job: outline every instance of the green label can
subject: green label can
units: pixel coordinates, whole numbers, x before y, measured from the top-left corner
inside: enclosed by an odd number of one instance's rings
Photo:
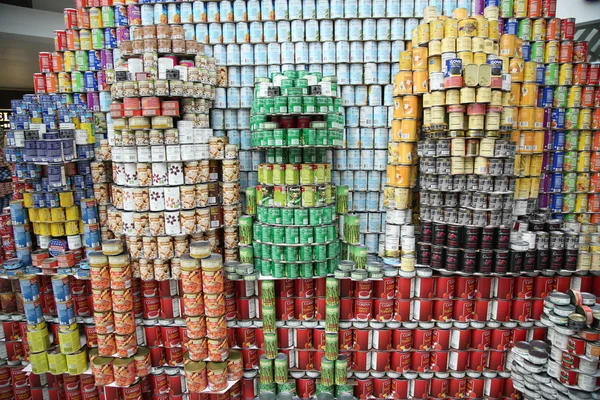
[[[257,200],[256,199],[256,188],[254,187],[249,187],[245,189],[246,197],[246,214],[251,215],[256,215]]]
[[[287,138],[286,129],[275,129],[273,132],[274,142],[274,146],[283,146],[287,145]]]
[[[281,209],[279,208],[271,208],[268,215],[268,223],[275,224],[280,224],[281,222]]]
[[[240,263],[242,263],[253,264],[254,258],[254,252],[253,247],[249,246],[240,246],[239,249],[240,259]]]
[[[322,216],[323,224],[332,224],[333,222],[333,214],[334,214],[333,210],[333,206],[325,206],[327,207],[323,207]]]
[[[301,186],[302,185],[312,185],[314,182],[314,169],[312,164],[302,164],[300,167],[300,175],[299,177]]]
[[[321,384],[328,386],[334,385],[335,381],[334,377],[335,373],[334,361],[329,359],[325,356],[323,356],[321,362]],[[327,335],[326,337],[326,347],[327,345]]]
[[[367,253],[367,247],[363,245],[354,245],[350,250],[351,260],[355,262],[355,267],[358,269],[364,269],[366,265]]]
[[[276,207],[286,207],[288,203],[288,194],[289,190],[288,187],[282,186],[276,186],[275,188],[274,186],[273,197],[273,202]],[[280,214],[280,211],[277,212]]]
[[[314,186],[306,186],[302,187],[302,206],[305,207],[314,207],[316,204],[316,191]]]
[[[285,264],[282,263],[277,261],[273,261],[275,262],[272,262],[272,276],[275,278],[284,278]]]
[[[284,225],[294,225],[294,210],[289,208],[285,208],[281,210],[281,224]]]
[[[315,113],[316,111],[316,100],[314,96],[304,96],[303,99],[303,112],[306,113]]]
[[[345,216],[344,221],[344,241],[349,243],[356,244],[360,242],[360,217],[354,214],[350,214]]]
[[[281,353],[276,356],[274,364],[274,379],[276,383],[281,384],[286,384],[288,380],[288,368],[289,364],[288,357],[286,354]]]
[[[301,145],[314,145],[316,142],[316,130],[311,128],[302,128],[301,133],[300,142],[301,140]]]
[[[328,144],[328,130],[324,129],[318,129],[320,130],[316,130],[315,140],[315,144],[320,146],[324,146]]]
[[[299,277],[299,265],[297,264],[287,264],[286,267],[286,277],[290,279],[295,279]]]
[[[309,217],[310,225],[321,225],[323,222],[323,209],[321,208],[310,208],[309,211]]]
[[[325,245],[318,244],[313,246],[313,259],[319,261],[325,261],[327,258],[327,246]]]
[[[282,246],[273,245],[272,247],[271,245],[271,257],[270,257],[274,262],[277,261],[284,261],[283,248]]]
[[[248,245],[252,243],[253,237],[253,217],[246,215],[239,217],[239,245]]]
[[[278,96],[274,98],[274,113],[277,114],[284,114],[288,113],[288,97],[286,96]]]
[[[309,214],[308,209],[295,209],[294,212],[294,219],[295,225],[308,225],[309,223]]]
[[[265,349],[264,355],[269,359],[275,359],[278,353],[278,349],[277,334],[275,333],[264,333],[264,351]]]
[[[287,131],[287,142],[289,146],[296,146],[300,145],[300,129],[294,128],[289,128]]]
[[[285,248],[285,257],[287,262],[294,262],[298,261],[298,247],[293,246],[289,246]],[[288,264],[287,267],[291,266],[289,265],[295,265],[293,264]],[[289,274],[286,273],[286,274],[289,278]],[[286,268],[287,272],[288,268]]]
[[[292,164],[287,164],[285,167],[285,184],[288,185],[298,185],[300,182],[300,168],[298,165]]]
[[[323,96],[316,96],[316,112],[321,113],[327,113],[329,110],[329,103],[331,99],[327,97]]]
[[[320,277],[324,277],[328,275],[328,265],[326,261],[322,261],[324,262],[314,262],[314,271],[315,275]]]
[[[262,244],[261,247],[261,254],[263,259],[266,260],[271,258],[271,245],[267,244]]]
[[[338,385],[338,392],[342,389],[339,385],[347,385],[348,357],[345,355],[340,355],[335,362],[335,385]]]
[[[328,244],[327,247],[327,258],[331,258],[337,256],[339,253],[339,243],[338,241],[334,241],[334,242]]]
[[[257,210],[258,221],[263,222],[267,222],[268,218],[268,216],[269,208],[263,206],[259,206],[258,205]]]
[[[271,181],[269,182],[265,182],[268,184],[281,185],[285,183],[285,174],[286,172],[285,165],[278,164],[274,164],[273,166],[272,164],[272,170]]]
[[[289,113],[298,114],[302,113],[303,111],[303,105],[302,96],[289,96],[288,99],[288,107]]]
[[[304,263],[300,264],[300,276],[303,278],[311,278],[314,276],[313,273],[313,267],[312,263],[308,262],[310,263]]]
[[[267,358],[264,354],[259,357],[260,384],[270,384],[274,383],[274,373],[273,360]]]
[[[313,163],[317,162],[316,152],[316,148],[304,148],[303,151],[302,155],[303,159],[302,162],[307,163]]]
[[[302,149],[298,148],[290,148],[288,154],[289,152],[289,162],[292,163],[299,164],[297,163],[302,163],[303,159],[302,153]],[[300,131],[296,129],[293,129],[298,131],[298,143],[293,145],[299,145],[300,137]],[[291,128],[288,132],[288,139],[289,137],[291,129],[292,130]]]
[[[275,107],[275,102],[274,98],[266,98],[264,101],[264,114],[270,114],[274,113]]]
[[[261,145],[263,146],[267,146],[271,147],[274,146],[275,141],[274,136],[274,134],[272,130],[266,130],[264,131],[263,132],[263,136],[261,140]]]
[[[288,207],[300,207],[302,203],[302,195],[303,197],[302,188],[300,187],[292,186],[287,189],[287,198],[286,202]],[[297,224],[298,224],[297,220],[295,217],[296,223]]]
[[[272,243],[273,239],[273,227],[272,227],[268,225],[263,225],[261,231],[261,241],[264,243]]]
[[[272,262],[268,260],[264,259],[261,259],[260,263],[261,265],[261,274],[265,276],[272,276]]]
[[[285,228],[280,226],[278,226],[272,228],[273,239],[273,243],[276,244],[282,244],[286,242],[285,237],[286,239],[286,235]]]
[[[326,333],[325,340],[325,357],[330,361],[335,361],[338,357],[339,353],[338,346],[338,333],[337,332],[333,333]]]
[[[311,227],[303,227],[299,228],[299,243],[302,244],[312,244],[314,241],[314,229]]]
[[[332,224],[327,226],[327,240],[330,241],[336,240],[338,237],[337,230],[337,226],[336,224]]]
[[[312,261],[313,257],[313,253],[312,246],[301,246],[300,249],[299,260],[305,262]],[[311,267],[312,269],[312,264]]]
[[[285,239],[285,243],[288,244],[298,244],[300,243],[299,236],[299,229],[301,228],[292,227],[288,227],[284,229]]]
[[[262,244],[257,242],[253,242],[252,246],[253,250],[253,253],[257,259],[262,257]],[[240,252],[240,257],[241,259],[242,255]],[[241,263],[241,260],[240,261]]]
[[[328,267],[328,273],[331,274],[332,274],[338,269],[339,265],[339,256],[335,256],[337,257],[332,258],[327,261]]]
[[[327,242],[327,227],[323,226],[318,226],[314,228],[314,242],[317,243],[323,243]]]

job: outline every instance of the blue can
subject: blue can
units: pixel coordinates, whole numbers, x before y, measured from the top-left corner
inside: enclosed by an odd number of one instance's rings
[[[509,34],[517,35],[518,31],[518,20],[513,18],[509,18],[505,25],[504,33]]]
[[[10,208],[11,220],[13,224],[24,224],[28,222],[24,208],[23,201],[16,200],[10,202]]]
[[[20,248],[24,248],[28,247],[32,245],[31,234],[25,227],[28,225],[20,224],[18,225],[13,225],[14,238],[16,247]]]
[[[81,201],[81,199],[86,198],[86,191],[83,189],[78,189],[74,191],[74,200],[76,203]]]
[[[92,188],[88,188],[86,189],[85,190],[85,197],[88,198],[93,198],[95,194],[94,193],[94,189]]]
[[[551,171],[555,172],[559,172],[563,171],[564,157],[564,152],[562,151],[555,151],[553,156],[551,166]],[[562,190],[562,177],[561,175],[560,182],[561,180],[560,190]]]
[[[558,151],[562,151],[565,149],[566,133],[565,131],[559,130],[554,132],[553,142],[552,146],[553,150]],[[564,152],[563,154],[563,162],[564,160]]]
[[[488,7],[498,7],[499,5],[499,0],[485,0],[485,6]]]
[[[75,322],[75,318],[73,301],[68,301],[60,302],[56,301],[56,309],[58,317],[59,325],[70,325]]]
[[[83,176],[81,175],[74,175],[72,178],[73,184],[76,189],[85,189],[86,187],[85,180]]]
[[[563,173],[561,172],[554,172],[556,173],[552,173],[550,185],[550,192],[554,193],[558,193],[562,191],[563,179]]]
[[[564,129],[565,125],[565,109],[563,108],[554,108],[552,109],[551,120],[551,127],[557,129]]]
[[[86,92],[94,92],[98,91],[98,83],[96,73],[91,71],[86,71],[84,74],[84,80],[85,88]]]
[[[551,200],[550,204],[551,212],[557,213],[561,213],[562,212],[563,204],[563,194],[561,193],[556,193],[551,195]]]
[[[458,58],[452,58],[454,59],[450,59],[446,60],[446,73],[445,75],[446,77],[458,75],[462,75],[462,70],[463,68],[462,63],[462,59]]]
[[[51,280],[54,297],[57,302],[66,302],[71,299],[70,281],[68,276],[64,275],[55,275]]]
[[[81,160],[77,161],[77,167],[79,174],[84,175],[91,175],[91,162],[88,160]]]
[[[60,202],[58,193],[54,192],[49,192],[44,194],[45,198],[46,207],[52,208],[60,206]]]
[[[93,179],[91,175],[91,174],[87,175],[84,175],[84,179],[86,187],[89,188],[93,187]]]
[[[17,248],[16,251],[17,258],[19,259],[24,267],[32,267],[31,249],[30,247],[26,247],[24,248]],[[29,232],[26,233],[29,234]]]
[[[101,240],[101,236],[99,228],[95,223],[91,225],[84,225],[84,239],[85,247],[96,247],[100,246]]]
[[[104,31],[104,48],[107,49],[113,49],[117,48],[117,38],[116,29],[114,28],[105,28]]]
[[[522,44],[522,50],[523,60],[526,62],[530,61],[531,55],[531,43],[527,41],[524,41]]]
[[[545,65],[540,63],[540,64],[537,65],[536,70],[536,84],[541,85],[545,84],[544,83],[545,75]]]
[[[554,95],[554,89],[551,87],[543,87],[538,93],[538,107],[543,107],[545,108],[552,107],[553,103]]]
[[[32,302],[36,300],[40,297],[39,285],[38,283],[37,276],[33,275],[27,275],[19,279],[19,282],[23,299],[23,301],[28,302]]]
[[[38,300],[30,302],[24,302],[24,309],[26,320],[28,325],[36,325],[42,322],[44,319],[42,311],[41,303],[38,298]]]
[[[123,5],[119,5],[121,6],[114,6],[114,22],[116,27],[124,27],[128,26],[128,21],[127,6]]]
[[[102,64],[101,59],[100,50],[91,50],[89,51],[88,52],[88,66],[91,71],[97,71],[102,70]]]

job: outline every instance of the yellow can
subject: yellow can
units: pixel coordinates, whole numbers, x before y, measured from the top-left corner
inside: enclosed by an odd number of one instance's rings
[[[544,63],[554,63],[558,62],[558,60],[560,49],[559,41],[547,41],[546,46],[544,54]]]
[[[511,85],[510,100],[509,105],[512,106],[519,106],[521,102],[521,84],[519,83],[512,83]]]
[[[431,56],[440,56],[442,53],[442,48],[441,41],[439,40],[433,40],[428,43],[428,52],[431,59]]]
[[[402,97],[396,97],[392,100],[394,100],[394,105],[393,118],[395,119],[399,119],[403,118],[403,116]]]
[[[398,162],[398,147],[399,143],[397,142],[389,142],[388,145],[388,164],[397,164]]]
[[[49,223],[50,227],[50,232],[51,236],[57,237],[66,235],[65,234],[65,230],[64,223],[60,222]]]
[[[37,232],[38,233],[34,232],[38,235],[44,236],[48,236],[52,233],[50,233],[51,230],[50,225],[52,224],[48,223],[37,223]],[[34,224],[34,231],[35,231],[35,226],[36,224]]]
[[[24,192],[23,195],[23,203],[24,207],[28,208],[32,208],[33,206],[33,194],[30,192]]]
[[[432,92],[430,95],[430,106],[441,106],[446,105],[446,97],[445,92],[441,91],[436,91],[438,92]]]
[[[441,40],[442,44],[442,53],[452,53],[456,51],[457,43],[457,39],[451,38],[445,38]]]
[[[80,208],[76,206],[71,207],[65,208],[65,212],[66,220],[79,220],[80,218]]]
[[[533,129],[536,130],[541,130],[545,128],[544,125],[544,113],[545,109],[540,107],[536,107],[534,110],[534,125]]]
[[[36,219],[37,221],[42,222],[50,222],[51,220],[51,214],[50,209],[46,208],[37,208],[35,213]]]
[[[469,51],[465,51],[457,53],[457,57],[461,59],[463,64],[464,65],[473,64],[473,53]]]
[[[400,71],[412,71],[412,51],[401,51],[400,54],[399,60],[400,66]]]
[[[531,158],[529,173],[530,176],[537,176],[541,175],[543,162],[543,154],[539,153],[538,154],[534,154],[530,156]]]
[[[401,100],[402,100],[403,117],[406,118],[418,118],[420,114],[419,97],[417,96],[403,96]]]
[[[413,93],[413,71],[400,71],[395,75],[394,82],[394,96],[409,94]]]
[[[444,39],[444,35],[445,23],[443,20],[439,19],[435,19],[429,22],[429,27],[430,39],[433,40],[440,40]]]
[[[483,52],[484,50],[484,43],[486,39],[485,39],[478,37],[475,37],[471,38],[471,51],[476,52]]]
[[[86,348],[84,347],[75,353],[71,354],[67,354],[66,357],[68,372],[71,375],[79,375],[83,373],[88,369],[88,365],[86,353]]]
[[[79,228],[79,222],[77,221],[68,221],[64,223],[65,227],[65,231],[67,236],[76,235],[80,233]]]
[[[489,39],[485,39],[484,42],[484,47],[483,52],[490,55],[494,55],[498,54],[498,43],[493,40]]]
[[[471,37],[476,36],[478,31],[477,26],[478,26],[476,18],[465,18],[463,19],[459,19],[458,24],[458,36],[460,37],[467,36]]]
[[[457,38],[458,36],[458,20],[455,18],[449,18],[444,21],[444,37],[447,38]]]
[[[456,51],[459,52],[468,51],[472,51],[472,46],[473,38],[469,37],[461,37],[455,40],[456,44]]]
[[[416,182],[416,168],[413,166],[395,166],[395,185],[393,186],[404,188],[409,188],[414,186]]]
[[[576,172],[589,172],[590,156],[590,152],[586,151],[582,151],[584,152],[580,152],[578,158],[577,163],[577,167]]]
[[[417,40],[419,45],[424,44],[429,42],[430,41],[430,37],[429,24],[427,23],[420,23],[417,28],[418,40]]]
[[[40,329],[27,329],[27,340],[29,345],[30,351],[36,353],[40,352],[45,351],[50,347],[49,333],[47,327]]]
[[[418,161],[417,152],[417,147],[416,143],[412,142],[413,143],[407,142],[400,142],[397,146],[398,152],[397,159],[397,163],[401,165],[413,165]]]
[[[436,55],[434,56],[430,56],[428,62],[428,71],[429,73],[436,72],[442,72],[441,57],[442,56]]]
[[[455,105],[461,103],[461,90],[455,89],[450,90],[446,91],[445,101],[446,105]]]
[[[402,120],[398,119],[393,119],[391,125],[392,136],[391,140],[396,142],[401,140],[401,130]]]
[[[425,93],[429,91],[428,82],[428,74],[427,70],[421,70],[413,72],[413,93]]]
[[[578,129],[584,129],[582,130],[590,129],[591,125],[592,119],[591,109],[587,108],[584,108],[580,110],[580,111],[578,119]]]
[[[412,55],[412,65],[413,71],[425,70],[427,68],[428,50],[426,47],[417,47],[413,48]]]
[[[539,194],[540,178],[538,177],[531,177],[531,186],[529,196],[530,200],[531,199],[537,198]]]
[[[61,353],[59,349],[56,347],[47,352],[48,363],[49,367],[49,372],[54,375],[57,375],[66,373],[68,369],[65,354]]]
[[[589,151],[591,147],[592,133],[591,131],[580,131],[579,134],[577,147],[577,151]]]
[[[37,222],[38,220],[38,209],[33,208],[29,208],[28,210],[27,208],[28,217],[30,221]]]
[[[35,353],[31,352],[29,355],[29,359],[33,373],[37,375],[49,372],[49,367],[47,355],[46,351]]]
[[[525,63],[523,59],[519,58],[511,58],[509,64],[509,72],[512,78],[512,82],[523,82],[524,78],[524,71]]]
[[[531,62],[526,62],[524,63],[524,67],[523,82],[529,83],[537,81],[536,80],[536,75],[537,63],[535,62],[529,61]]]
[[[57,207],[55,208],[51,208],[51,221],[56,222],[66,221],[65,209],[61,207]]]
[[[476,92],[475,88],[469,87],[464,87],[460,89],[460,102],[461,104],[465,104],[474,103],[476,99]],[[447,104],[448,102],[448,96],[447,98]]]
[[[500,55],[507,57],[513,57],[515,54],[515,45],[517,37],[513,34],[503,34],[500,38]]]
[[[588,201],[588,195],[585,193],[580,193],[576,195],[575,208],[574,212],[579,213],[583,213],[587,211]]]
[[[468,14],[468,10],[465,8],[455,8],[452,12],[453,17],[460,20],[460,19],[464,19],[467,18]]]
[[[517,182],[515,189],[515,198],[518,199],[528,199],[531,189],[531,179],[529,178],[519,178],[518,177]]]
[[[521,93],[520,106],[535,106],[537,102],[538,85],[531,83],[524,83],[521,88]]]
[[[77,324],[72,324],[61,328],[58,333],[60,349],[62,353],[73,353],[79,350],[82,346],[80,340],[80,334],[79,329]]]
[[[528,13],[528,1],[526,0],[514,0],[513,3],[513,17],[518,18],[526,18]]]
[[[74,195],[72,191],[65,191],[67,192],[63,192],[59,193],[59,198],[61,208],[62,207],[72,207],[74,204]]]
[[[473,53],[473,63],[477,65],[483,65],[487,64],[487,54],[482,52],[475,52],[477,53]]]
[[[566,85],[570,86],[572,84],[573,74],[573,67],[571,63],[560,64],[559,75],[559,85]]]
[[[494,40],[498,40],[500,36],[499,33],[499,25],[498,18],[494,18],[492,19],[488,19],[489,27],[489,31],[488,38]],[[485,7],[487,8],[485,9],[489,8],[491,7]]]
[[[476,18],[477,30],[476,36],[480,37],[481,38],[488,38],[489,34],[489,24],[487,19],[480,17]]]

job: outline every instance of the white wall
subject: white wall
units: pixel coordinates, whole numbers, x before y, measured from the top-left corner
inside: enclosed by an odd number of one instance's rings
[[[557,17],[562,18],[576,18],[576,22],[581,23],[597,20],[600,20],[600,1],[570,0],[557,0]]]

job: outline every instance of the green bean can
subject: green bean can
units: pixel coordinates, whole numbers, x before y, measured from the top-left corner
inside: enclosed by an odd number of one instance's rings
[[[286,146],[287,144],[287,138],[286,129],[276,129],[273,131],[274,145],[275,146]]]
[[[289,364],[288,357],[286,354],[281,353],[276,356],[274,364],[274,379],[277,384],[283,384],[287,383],[288,379],[288,368]]]
[[[302,163],[303,158],[302,155],[302,149],[300,148],[290,148],[289,151],[289,162],[292,163],[299,164],[297,163]],[[298,129],[298,144],[294,144],[299,146],[299,141],[300,135]],[[288,132],[288,139],[289,137],[289,131],[291,131],[291,128]]]
[[[312,227],[300,227],[299,230],[299,243],[302,244],[312,244],[314,241],[314,228]]]
[[[300,168],[298,165],[294,164],[287,164],[285,167],[285,184],[288,185],[298,185],[300,182]]]
[[[333,394],[335,390],[335,386],[333,385],[327,386],[325,385],[321,382],[317,382],[315,386],[315,391],[317,398],[324,400],[332,400],[335,398]],[[322,396],[325,395],[327,396]]]
[[[272,261],[272,276],[276,278],[283,278],[285,274],[285,264],[281,262],[276,261]]]
[[[340,355],[335,362],[335,385],[346,385],[347,383],[348,360],[348,355]]]
[[[356,244],[360,242],[360,217],[354,214],[350,214],[345,216],[344,221],[344,240],[349,243]]]
[[[289,379],[286,383],[281,384],[277,384],[277,393],[288,393],[292,395],[296,395],[296,382],[297,381]]]
[[[302,206],[305,207],[315,207],[316,203],[316,191],[314,186],[306,186],[302,188]]]
[[[286,96],[278,96],[274,98],[274,113],[277,114],[284,114],[288,113],[288,97]]]
[[[308,225],[309,223],[309,213],[307,209],[295,209],[294,212],[294,219],[295,225]]]
[[[321,163],[325,163],[328,162],[327,157],[327,149],[321,148],[316,148],[315,151],[315,162]]]
[[[299,229],[301,228],[293,227],[288,227],[284,229],[285,235],[285,243],[288,244],[298,244],[300,243],[299,238]]]
[[[263,225],[261,231],[261,241],[264,243],[271,243],[273,240],[273,227],[268,225]]]
[[[337,231],[337,227],[335,224],[331,224],[327,226],[327,240],[330,241],[336,240],[338,238]]]
[[[275,383],[267,384],[263,384],[259,382],[258,385],[259,394],[259,398],[266,400],[275,399],[276,385]]]
[[[256,215],[257,211],[256,188],[254,187],[249,187],[245,189],[246,203],[246,214],[251,215]]]
[[[326,314],[325,331],[329,333],[337,333],[339,326],[339,305],[326,305]]]
[[[253,253],[254,255],[254,251],[253,247],[249,246],[240,246],[239,250],[240,262],[240,263],[244,263],[253,264],[254,258]]]
[[[298,247],[292,246],[287,246],[285,249],[285,258],[286,262],[294,262],[298,261]]]
[[[271,247],[271,257],[270,257],[274,262],[277,261],[284,261],[283,246],[274,245],[272,246]]]
[[[332,224],[333,222],[333,207],[331,206],[327,206],[322,208],[322,223],[325,224]]]
[[[268,307],[263,304],[261,311],[262,315],[263,331],[266,333],[276,333],[276,310],[274,306]]]
[[[275,224],[280,224],[281,222],[281,209],[279,208],[272,208],[269,210],[268,217],[268,223]]]
[[[284,225],[294,225],[294,210],[290,208],[285,208],[281,210],[281,224]]]
[[[334,385],[335,381],[334,377],[335,373],[334,361],[330,360],[325,356],[323,356],[321,362],[321,384],[328,386]],[[327,335],[325,339],[327,340]],[[326,345],[327,347],[327,341]]]
[[[263,206],[259,206],[257,212],[258,210],[258,220],[262,222],[268,222],[269,208]]]
[[[289,128],[287,131],[287,142],[289,146],[296,146],[300,145],[300,129],[296,128]]]
[[[271,359],[275,359],[277,356],[278,350],[277,333],[264,333],[264,348],[265,352],[264,354],[267,358]]]
[[[313,271],[313,267],[312,263],[308,262],[310,263],[304,263],[300,264],[300,276],[303,278],[311,278],[314,276]]]
[[[327,307],[332,306],[338,306],[338,312],[339,314],[340,295],[339,290],[340,292],[339,285],[339,280],[334,278],[327,278],[326,281],[326,293],[325,291],[326,305]],[[327,310],[330,308],[326,308],[326,312]]]
[[[302,202],[302,192],[301,187],[292,186],[287,188],[287,194],[286,192],[287,199],[286,204],[287,202],[287,207],[300,207]]]
[[[336,191],[336,212],[339,214],[346,214],[348,211],[348,187],[346,186],[337,186]]]
[[[270,384],[274,383],[274,371],[273,360],[269,359],[263,354],[259,359],[260,383],[265,384]]]
[[[316,96],[316,112],[321,113],[327,113],[329,110],[329,103],[330,99],[328,97],[322,96]]]
[[[328,130],[324,129],[318,129],[317,131],[316,129],[315,142],[314,144],[321,146],[324,146],[328,144]]]
[[[261,146],[267,146],[271,147],[274,146],[275,141],[274,136],[274,134],[272,130],[266,130],[261,134],[263,135],[261,139]]]
[[[315,227],[314,228],[314,243],[323,243],[327,242],[327,227],[323,226],[317,226]]]
[[[285,228],[281,226],[274,226],[276,227],[272,227],[273,243],[276,244],[281,244],[285,243]]]
[[[313,259],[317,261],[325,261],[327,258],[327,246],[322,244],[318,244],[313,246]]]
[[[365,269],[367,256],[367,247],[364,245],[354,245],[352,251],[354,255],[354,259],[353,260],[357,269]]]
[[[301,140],[301,145],[314,145],[316,142],[316,130],[311,128],[302,128],[301,133],[300,142]]]
[[[313,208],[309,209],[309,221],[311,226],[321,225],[323,222],[323,209],[321,208]]]
[[[273,263],[269,260],[267,260],[263,258],[260,262],[261,264],[261,274],[265,276],[272,276],[272,270],[273,266],[272,265]]]
[[[313,257],[313,253],[312,246],[301,246],[299,252],[299,260],[305,262],[312,261]]]
[[[332,274],[338,269],[339,265],[339,256],[335,256],[337,257],[332,258],[327,261],[328,267],[328,273],[331,274]]]
[[[333,333],[326,333],[325,338],[325,356],[329,361],[333,361],[337,360],[339,353],[338,340],[338,336],[337,332]]]
[[[275,284],[273,280],[264,280],[260,282],[261,288],[262,307],[275,307]]]
[[[322,261],[324,262],[314,262],[314,272],[315,276],[322,277],[324,277],[328,275],[328,265],[326,261]]]
[[[289,113],[298,114],[302,113],[303,111],[303,107],[302,96],[289,96],[288,99],[288,107]]]
[[[252,243],[253,237],[253,218],[248,215],[244,215],[239,218],[239,245],[248,245]]]
[[[316,111],[316,100],[314,96],[304,96],[303,99],[303,112],[306,113],[315,113]]]
[[[295,279],[299,277],[299,265],[290,263],[291,264],[286,264],[286,277],[290,279]]]

